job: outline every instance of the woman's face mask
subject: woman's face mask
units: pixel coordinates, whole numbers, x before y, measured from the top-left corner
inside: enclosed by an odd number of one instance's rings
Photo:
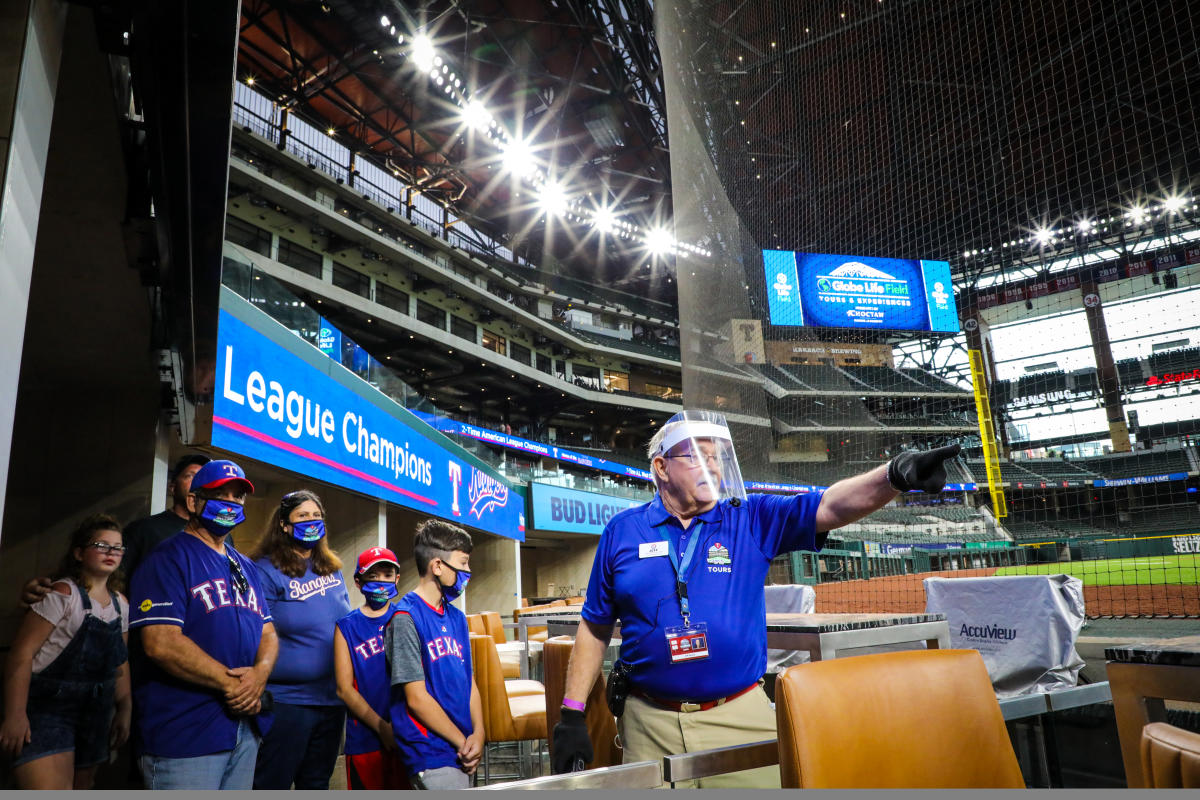
[[[306,548],[313,548],[326,534],[324,519],[313,519],[291,523],[292,527],[291,536],[302,546]]]

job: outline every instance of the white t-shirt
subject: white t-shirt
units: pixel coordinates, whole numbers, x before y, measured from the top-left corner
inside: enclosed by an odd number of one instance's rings
[[[70,587],[70,595],[63,594],[53,589],[41,600],[31,606],[31,610],[55,626],[49,636],[35,655],[32,664],[32,671],[35,675],[48,667],[63,651],[74,637],[83,623],[85,614],[79,589],[73,581],[61,580],[54,582],[56,586],[61,584]],[[102,621],[109,622],[116,618],[117,610],[111,602],[103,605],[93,599],[91,603],[93,615]],[[117,602],[121,615],[122,633],[128,630],[129,611],[127,599],[118,592]]]

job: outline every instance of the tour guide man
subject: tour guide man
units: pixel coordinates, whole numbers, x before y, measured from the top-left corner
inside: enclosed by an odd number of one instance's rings
[[[625,510],[608,521],[598,545],[567,676],[561,721],[553,731],[553,769],[560,774],[593,760],[583,706],[597,675],[616,620],[621,621],[621,650],[609,688],[625,763],[661,760],[662,756],[766,740],[776,737],[776,716],[759,684],[766,665],[765,580],[771,559],[784,551],[822,549],[828,532],[877,510],[906,490],[940,491],[945,483],[944,461],[960,452],[957,444],[923,452],[906,452],[870,471],[838,482],[823,493],[792,496],[746,495],[729,431],[722,414],[687,410],[674,416],[655,435],[647,448],[658,494],[649,503]],[[780,787],[777,766],[702,779],[700,787]]]

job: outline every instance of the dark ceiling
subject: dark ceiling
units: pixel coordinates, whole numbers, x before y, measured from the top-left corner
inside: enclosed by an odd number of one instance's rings
[[[650,12],[643,3],[623,0],[477,0],[400,3],[389,0],[243,0],[238,77],[254,79],[255,87],[321,129],[333,128],[343,144],[372,155],[432,198],[450,201],[462,217],[536,263],[557,259],[572,276],[673,302],[674,287],[669,264],[651,256],[639,241],[599,233],[588,225],[546,216],[530,193],[502,169],[496,148],[462,120],[461,109],[412,63],[409,50],[380,21],[385,15],[410,46],[414,34],[428,34],[445,62],[509,133],[529,139],[539,161],[586,208],[608,205],[633,224],[648,229],[670,218],[670,181],[661,74]]]

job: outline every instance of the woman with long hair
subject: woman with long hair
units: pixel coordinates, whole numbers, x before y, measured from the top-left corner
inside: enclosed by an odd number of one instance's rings
[[[11,758],[18,786],[23,789],[90,789],[97,765],[109,759],[110,750],[120,747],[129,736],[131,701],[127,656],[128,601],[118,592],[123,585],[119,568],[124,552],[121,525],[110,515],[98,514],[86,517],[73,533],[50,591],[27,612],[7,658],[4,680],[4,717],[0,729],[0,751]]]
[[[314,492],[303,489],[284,495],[249,557],[257,564],[279,639],[279,655],[267,686],[274,700],[274,723],[259,748],[253,788],[259,789],[327,789],[338,756],[346,709],[337,694],[332,646],[336,622],[350,611],[348,592],[341,571],[342,563],[327,542],[324,504]]]

